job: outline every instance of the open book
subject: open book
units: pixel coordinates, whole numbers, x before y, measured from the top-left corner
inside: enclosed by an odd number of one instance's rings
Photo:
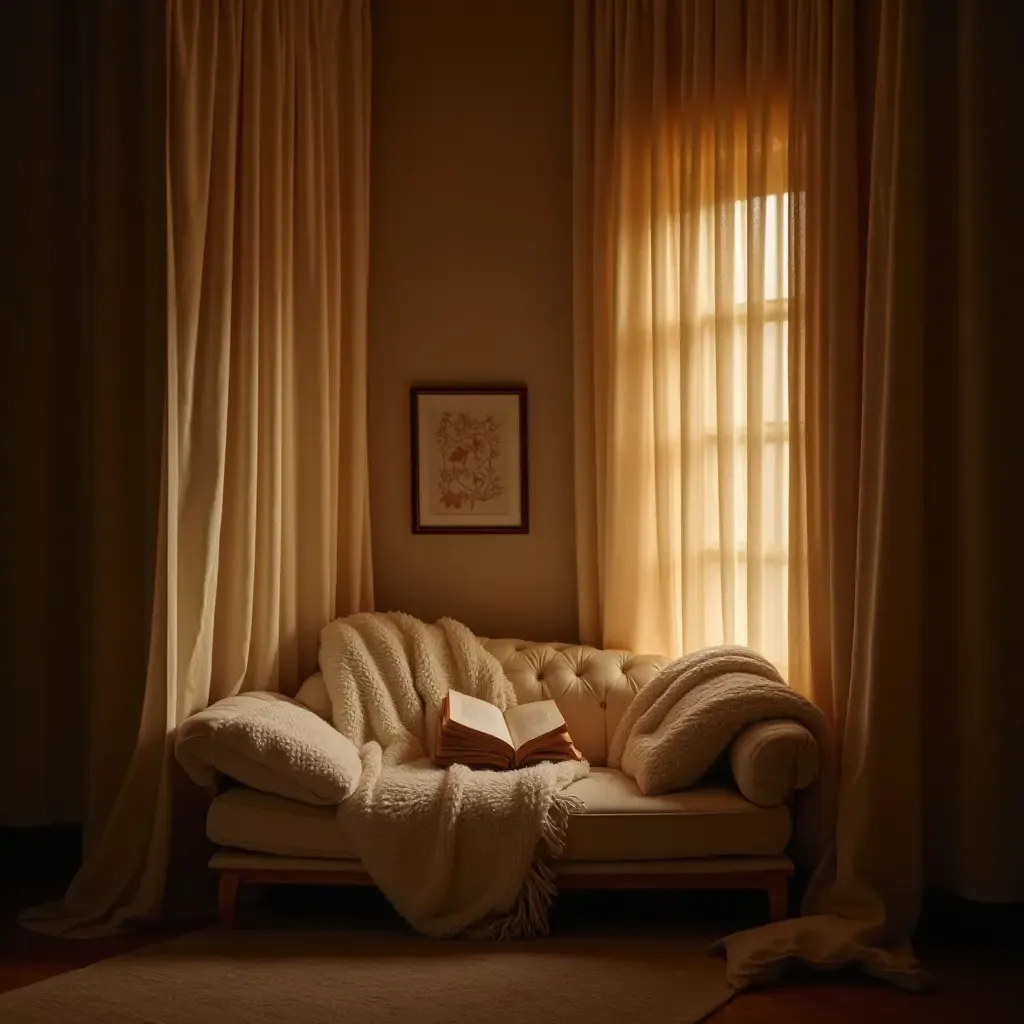
[[[500,770],[517,768],[546,761],[583,760],[582,755],[573,744],[564,719],[554,700],[536,701],[512,707],[504,712],[490,703],[451,689],[443,700],[441,722],[434,760],[435,766],[446,767],[458,763],[477,768]]]

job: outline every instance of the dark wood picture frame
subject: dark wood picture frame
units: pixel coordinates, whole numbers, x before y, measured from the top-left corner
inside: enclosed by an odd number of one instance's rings
[[[414,386],[410,390],[411,503],[412,507],[412,532],[420,534],[529,534],[529,488],[527,390],[525,385],[463,385],[445,385]],[[420,471],[420,398],[426,396],[481,396],[485,397],[512,396],[517,397],[519,461],[518,473],[519,489],[519,521],[513,525],[439,525],[435,523],[425,523],[420,503],[421,488]]]

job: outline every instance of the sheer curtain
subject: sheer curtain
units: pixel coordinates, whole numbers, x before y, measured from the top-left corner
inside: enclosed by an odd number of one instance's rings
[[[783,76],[787,33],[781,4],[600,2],[577,4],[575,73],[576,233],[576,497],[581,635],[586,642],[675,655],[722,642],[751,645],[789,671],[789,605],[793,583],[789,571],[789,465],[791,438],[788,359],[792,290],[787,96]]]
[[[166,163],[168,266],[167,376],[161,509],[149,665],[131,765],[116,800],[62,904],[29,912],[25,920],[37,929],[86,937],[159,913],[170,868],[176,772],[172,751],[174,729],[185,717],[238,690],[269,688],[293,693],[316,664],[319,629],[334,616],[372,607],[365,399],[370,65],[368,0],[170,0],[167,6],[167,144]],[[202,835],[201,821],[193,821],[180,835]]]
[[[853,0],[800,0],[746,4],[733,0],[601,0],[577,5],[576,253],[578,508],[582,626],[590,638],[674,653],[727,639],[759,647],[828,712],[842,750],[836,841],[814,873],[799,917],[723,939],[735,986],[772,979],[793,958],[828,967],[851,961],[908,988],[925,983],[909,945],[921,888],[920,487],[922,360],[920,83],[921,4],[883,4],[867,64],[876,96],[865,133],[859,120],[857,46],[862,37]],[[866,164],[870,199],[863,211],[857,172]],[[866,134],[868,159],[857,148]]]
[[[664,379],[675,389],[675,364],[659,378],[654,353],[677,348],[669,316],[621,316],[627,292],[630,310],[663,308],[666,273],[652,270],[665,247],[655,243],[646,255],[630,225],[647,220],[652,237],[661,229],[667,167],[695,152],[684,134],[675,149],[663,146],[674,114],[664,94],[679,93],[684,127],[701,114],[684,103],[701,77],[685,59],[697,24],[716,89],[741,41],[746,51],[747,124],[769,103],[757,99],[776,15],[783,20],[788,212],[789,678],[826,711],[835,732],[840,780],[835,843],[810,880],[800,916],[722,940],[735,986],[771,980],[795,959],[828,968],[857,962],[869,973],[912,989],[928,983],[909,945],[926,884],[937,884],[975,900],[1013,902],[1024,892],[1020,830],[1014,827],[1023,752],[1014,726],[1024,715],[1012,624],[1021,532],[1010,515],[1009,450],[1019,376],[1008,369],[1019,300],[1004,252],[1019,219],[1004,108],[1016,54],[1004,11],[963,0],[958,6],[907,0],[789,0],[783,5],[720,0],[603,0],[577,4],[577,327],[580,563],[584,629],[629,642],[660,619],[654,602],[667,596],[681,612],[671,573],[685,580],[683,548],[661,543],[660,524],[679,522],[656,456],[673,451],[658,414]],[[715,172],[729,182],[729,135],[717,132]],[[696,488],[673,456],[664,460],[666,479]],[[621,458],[630,431],[637,437],[638,467]],[[701,275],[680,258],[681,294]],[[625,482],[647,486],[642,503],[622,489]],[[668,74],[677,47],[684,74]],[[620,343],[622,322],[634,325],[628,344]],[[638,555],[655,551],[656,572]],[[681,238],[690,210],[680,203]],[[637,165],[635,134],[647,158]],[[683,164],[683,183],[698,171]]]

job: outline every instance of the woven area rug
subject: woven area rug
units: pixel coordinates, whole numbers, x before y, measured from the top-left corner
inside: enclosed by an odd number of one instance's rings
[[[572,1024],[619,1021],[684,1024],[701,1021],[730,998],[723,961],[706,953],[709,936],[566,936],[509,943],[428,940],[392,931],[358,931],[263,929],[229,931],[213,928],[101,962],[0,996],[0,1021],[10,1024],[87,1020],[91,1024],[224,1024],[231,1021],[265,1024],[304,1022],[308,1024],[450,1024],[454,1021],[529,1024],[545,1021]]]

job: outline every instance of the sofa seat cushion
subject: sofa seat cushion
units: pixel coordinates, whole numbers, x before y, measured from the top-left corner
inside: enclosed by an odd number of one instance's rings
[[[783,853],[791,836],[790,814],[786,807],[763,808],[753,805],[732,789],[721,787],[699,788],[656,796],[643,796],[633,779],[616,769],[592,768],[590,776],[573,784],[567,791],[583,799],[587,813],[572,817],[566,840],[564,859],[584,861],[633,861],[742,855],[761,856]]]
[[[207,815],[207,834],[210,840],[221,846],[270,854],[299,857],[324,857],[334,859],[357,859],[338,819],[336,807],[314,806],[238,785],[223,792],[211,802]]]
[[[587,811],[571,818],[563,859],[571,861],[639,861],[732,856],[771,856],[783,853],[791,834],[790,814],[785,807],[759,808],[727,788],[697,789],[654,797],[642,796],[633,781],[618,770],[598,768],[568,789],[583,800]],[[238,786],[218,796],[210,806],[207,819],[207,834],[213,842],[226,847],[287,856],[350,859],[356,858],[334,808],[316,807]]]

